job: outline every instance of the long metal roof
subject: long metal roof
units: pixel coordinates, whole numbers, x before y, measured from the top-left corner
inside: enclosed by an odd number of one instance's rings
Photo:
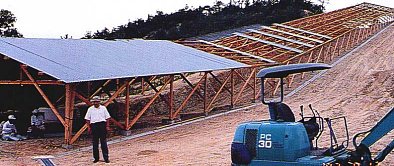
[[[217,70],[246,67],[247,65],[225,58],[169,41],[157,40],[92,40],[70,39],[39,39],[17,38],[0,38],[0,53],[22,63],[45,73],[66,83],[131,77],[181,73]]]

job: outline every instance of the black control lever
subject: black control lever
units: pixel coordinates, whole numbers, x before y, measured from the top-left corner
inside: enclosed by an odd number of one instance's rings
[[[301,119],[304,119],[304,112],[303,105],[300,105],[301,114],[300,112]]]
[[[308,105],[314,117],[316,117],[316,115],[313,109],[311,104]]]

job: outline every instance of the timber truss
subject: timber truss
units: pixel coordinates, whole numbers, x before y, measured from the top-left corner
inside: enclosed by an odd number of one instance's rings
[[[394,21],[394,9],[368,3],[363,3],[358,5],[326,13],[311,16],[280,24],[273,24],[271,27],[263,26],[259,29],[250,29],[244,33],[235,33],[231,36],[212,41],[204,41],[200,40],[194,41],[178,41],[178,43],[211,53],[256,67],[264,67],[274,65],[284,65],[289,64],[314,62],[329,63],[334,59],[361,43],[372,35],[390,24]],[[287,78],[289,87],[290,87],[296,74]],[[276,94],[280,81],[276,81],[275,89],[272,94]],[[305,74],[301,74],[302,79]]]
[[[173,120],[178,118],[193,97],[198,100],[192,102],[194,107],[197,101],[202,106],[201,113],[206,114],[210,113],[217,104],[219,97],[224,98],[230,97],[229,103],[224,103],[232,108],[236,105],[241,105],[242,100],[246,100],[244,96],[245,91],[253,91],[253,96],[248,99],[248,102],[257,100],[257,85],[256,76],[257,68],[253,67],[223,70],[221,71],[207,71],[199,73],[183,73],[168,75],[163,75],[139,77],[123,79],[104,80],[88,82],[70,83],[66,83],[56,80],[44,80],[33,77],[41,72],[21,63],[20,68],[20,78],[17,80],[4,80],[0,81],[0,85],[32,85],[42,97],[64,127],[64,143],[68,145],[73,144],[84,132],[87,128],[86,124],[77,130],[73,129],[74,113],[74,108],[76,104],[92,105],[90,100],[93,96],[105,94],[102,102],[105,107],[114,104],[124,103],[124,107],[119,111],[123,114],[122,118],[111,118],[111,123],[123,130],[130,130],[151,106],[158,102],[163,102],[167,107],[168,119]],[[42,86],[60,86],[64,87],[64,93],[58,97],[51,99],[47,93],[43,90]],[[130,107],[133,97],[144,96],[150,97],[148,102],[140,109]],[[185,84],[180,87],[189,87],[186,94],[178,95],[174,91],[175,87],[174,82]],[[63,106],[64,102],[64,115],[58,111],[59,106]],[[196,79],[191,80],[186,74],[194,75]],[[151,95],[145,95],[149,88]],[[133,94],[130,93],[134,90]],[[116,86],[110,86],[111,84]],[[180,102],[174,102],[175,100]]]

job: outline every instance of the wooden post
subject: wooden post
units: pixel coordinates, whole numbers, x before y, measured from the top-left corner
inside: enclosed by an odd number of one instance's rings
[[[234,106],[234,69],[231,69],[230,73],[231,71],[231,79],[230,77],[231,81],[231,97],[230,95],[231,99],[231,108],[235,107]]]
[[[208,89],[207,91],[208,85],[207,86],[208,82],[208,77],[207,79],[208,75],[206,71],[205,73],[204,84],[204,97],[203,102],[204,108],[203,112],[204,111],[205,114],[207,110],[207,101],[208,93],[207,95]]]
[[[256,101],[256,96],[255,98],[256,94],[257,89],[256,91],[256,89],[257,85],[256,87],[257,83],[257,78],[256,77],[257,73],[257,69],[255,68],[254,67],[252,71],[253,77],[253,103],[257,102]]]
[[[65,124],[66,122],[65,131],[65,143],[66,145],[70,145],[72,137],[73,116],[73,112],[75,95],[74,88],[75,86],[71,84],[66,84],[65,87]]]
[[[331,59],[330,57],[331,61],[334,57],[338,46],[339,41],[339,37],[338,39],[336,39],[335,45],[331,54]]]
[[[144,95],[145,91],[145,81],[143,77],[142,76],[141,83],[141,94]]]
[[[174,75],[171,75],[170,78],[170,85],[169,100],[169,111],[170,115],[169,116],[170,120],[173,120],[174,103],[174,94],[173,89]]]
[[[129,80],[125,82],[127,83],[126,89],[125,104],[125,126],[128,126],[129,122],[130,105],[130,82]]]
[[[315,62],[316,63],[318,63],[324,48],[324,44],[323,46],[321,46],[319,53]]]

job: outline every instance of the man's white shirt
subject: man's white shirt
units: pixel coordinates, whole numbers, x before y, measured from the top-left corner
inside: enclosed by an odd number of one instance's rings
[[[101,105],[97,108],[94,106],[89,107],[85,116],[85,120],[89,120],[91,124],[93,123],[100,122],[104,122],[109,118],[111,117],[106,107]]]

